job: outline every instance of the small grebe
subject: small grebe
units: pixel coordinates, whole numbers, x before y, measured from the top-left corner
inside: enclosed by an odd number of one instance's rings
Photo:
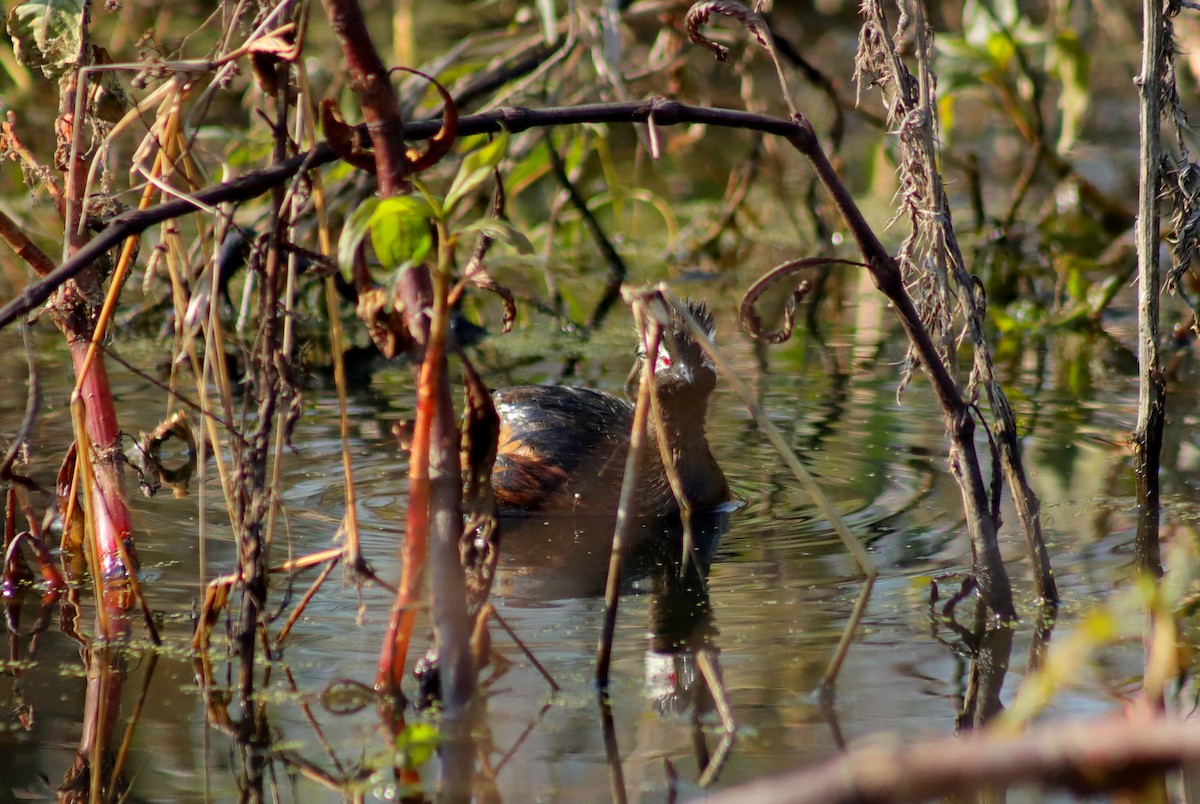
[[[498,456],[492,478],[497,500],[502,509],[526,511],[573,511],[592,514],[615,514],[630,441],[635,406],[623,398],[587,388],[560,386],[524,386],[497,390],[493,396],[501,421]],[[685,496],[695,512],[709,510],[730,500],[728,484],[708,445],[705,430],[707,404],[716,382],[715,369],[675,309],[664,331],[655,367],[656,389],[668,445],[681,478]],[[644,516],[666,516],[679,511],[660,456],[657,431],[651,418],[638,476],[637,512]],[[712,315],[702,303],[685,302],[688,309],[710,336],[714,330]],[[642,371],[650,370],[643,359]]]

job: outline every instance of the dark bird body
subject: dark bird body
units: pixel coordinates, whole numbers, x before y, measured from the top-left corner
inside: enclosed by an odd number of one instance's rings
[[[501,421],[498,456],[492,479],[499,505],[510,511],[570,511],[589,514],[612,514],[616,512],[633,422],[634,406],[623,398],[587,388],[560,386],[524,386],[498,390],[493,396]],[[676,313],[665,330],[656,367],[656,389],[668,447],[681,478],[685,496],[695,511],[709,510],[730,500],[728,485],[708,445],[704,429],[708,401],[715,386],[715,370]],[[679,511],[661,457],[657,431],[651,419],[638,475],[636,510],[642,516],[666,516]],[[690,304],[691,313],[712,333],[712,318],[701,304]],[[652,370],[643,360],[642,371]]]

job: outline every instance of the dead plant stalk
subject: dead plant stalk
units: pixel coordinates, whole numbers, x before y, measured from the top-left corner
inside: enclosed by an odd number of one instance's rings
[[[1159,71],[1164,59],[1165,37],[1163,3],[1159,0],[1143,0],[1142,72],[1136,81],[1140,97],[1139,112],[1140,132],[1138,209],[1136,219],[1136,239],[1138,270],[1138,336],[1139,388],[1137,424],[1131,438],[1138,503],[1138,518],[1135,552],[1136,564],[1146,571],[1161,574],[1159,546],[1159,471],[1165,412],[1165,383],[1159,353],[1159,300],[1161,284],[1159,265],[1160,231],[1159,203],[1162,157],[1161,133],[1163,77]]]

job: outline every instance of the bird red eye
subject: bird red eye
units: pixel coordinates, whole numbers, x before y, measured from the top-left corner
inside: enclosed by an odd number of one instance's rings
[[[667,355],[664,354],[659,356],[659,362],[665,367],[669,367],[672,363],[671,358]]]

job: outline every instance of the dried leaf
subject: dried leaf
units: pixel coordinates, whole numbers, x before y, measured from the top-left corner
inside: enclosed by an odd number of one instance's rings
[[[339,158],[357,168],[375,174],[375,163],[373,155],[360,140],[355,128],[346,124],[336,101],[331,99],[325,99],[321,105],[322,129],[331,148]]]
[[[370,337],[385,358],[390,359],[406,349],[413,343],[404,321],[402,313],[389,298],[388,294],[382,289],[376,288],[360,294],[357,314],[367,327]]]
[[[728,49],[703,35],[699,30],[709,23],[710,16],[715,13],[732,18],[742,23],[757,39],[765,48],[770,48],[770,37],[763,20],[759,15],[735,0],[702,0],[691,7],[686,15],[685,30],[690,40],[694,43],[712,50],[720,62],[728,61]]]
[[[794,323],[794,308],[812,288],[807,280],[800,281],[784,306],[784,325],[777,331],[763,331],[762,321],[755,308],[756,304],[768,289],[779,282],[792,277],[801,271],[826,265],[847,265],[866,268],[865,264],[859,262],[829,258],[808,258],[785,262],[773,268],[754,283],[746,292],[739,307],[739,321],[751,337],[773,343],[782,343],[790,337]]]
[[[247,51],[251,53],[268,54],[276,56],[283,61],[294,62],[300,52],[296,42],[294,24],[289,24],[273,32],[254,41],[247,46]]]
[[[502,324],[502,332],[507,333],[511,330],[516,314],[515,298],[511,290],[497,282],[487,271],[482,260],[473,258],[464,271],[465,278],[478,288],[494,293],[501,298],[504,309]]]
[[[197,445],[185,412],[177,411],[157,426],[152,433],[141,433],[139,441],[141,464],[138,468],[142,475],[143,491],[151,497],[161,485],[167,485],[179,500],[188,495],[188,485],[195,471],[197,463]],[[164,467],[161,458],[162,445],[174,438],[186,446],[186,455],[183,465],[173,468]]]
[[[797,117],[799,112],[789,90],[786,75],[779,51],[765,21],[761,16],[735,0],[703,0],[690,7],[686,20],[686,30],[691,41],[713,50],[718,60],[723,62],[728,60],[728,49],[702,35],[699,28],[708,23],[711,14],[717,13],[739,21],[756,39],[772,60],[782,95],[793,118]],[[756,9],[762,8],[762,2],[756,4]]]
[[[452,148],[457,136],[458,116],[457,106],[451,94],[439,81],[418,70],[406,67],[396,67],[392,69],[414,74],[431,82],[443,100],[443,122],[438,132],[428,140],[426,149],[423,153],[412,150],[407,151],[410,172],[417,172],[428,168],[438,163]]]
[[[62,462],[56,481],[56,496],[57,506],[64,523],[61,546],[63,552],[71,554],[76,557],[82,557],[85,528],[81,506],[77,504],[73,505],[71,493],[76,466],[77,445],[73,442]]]

